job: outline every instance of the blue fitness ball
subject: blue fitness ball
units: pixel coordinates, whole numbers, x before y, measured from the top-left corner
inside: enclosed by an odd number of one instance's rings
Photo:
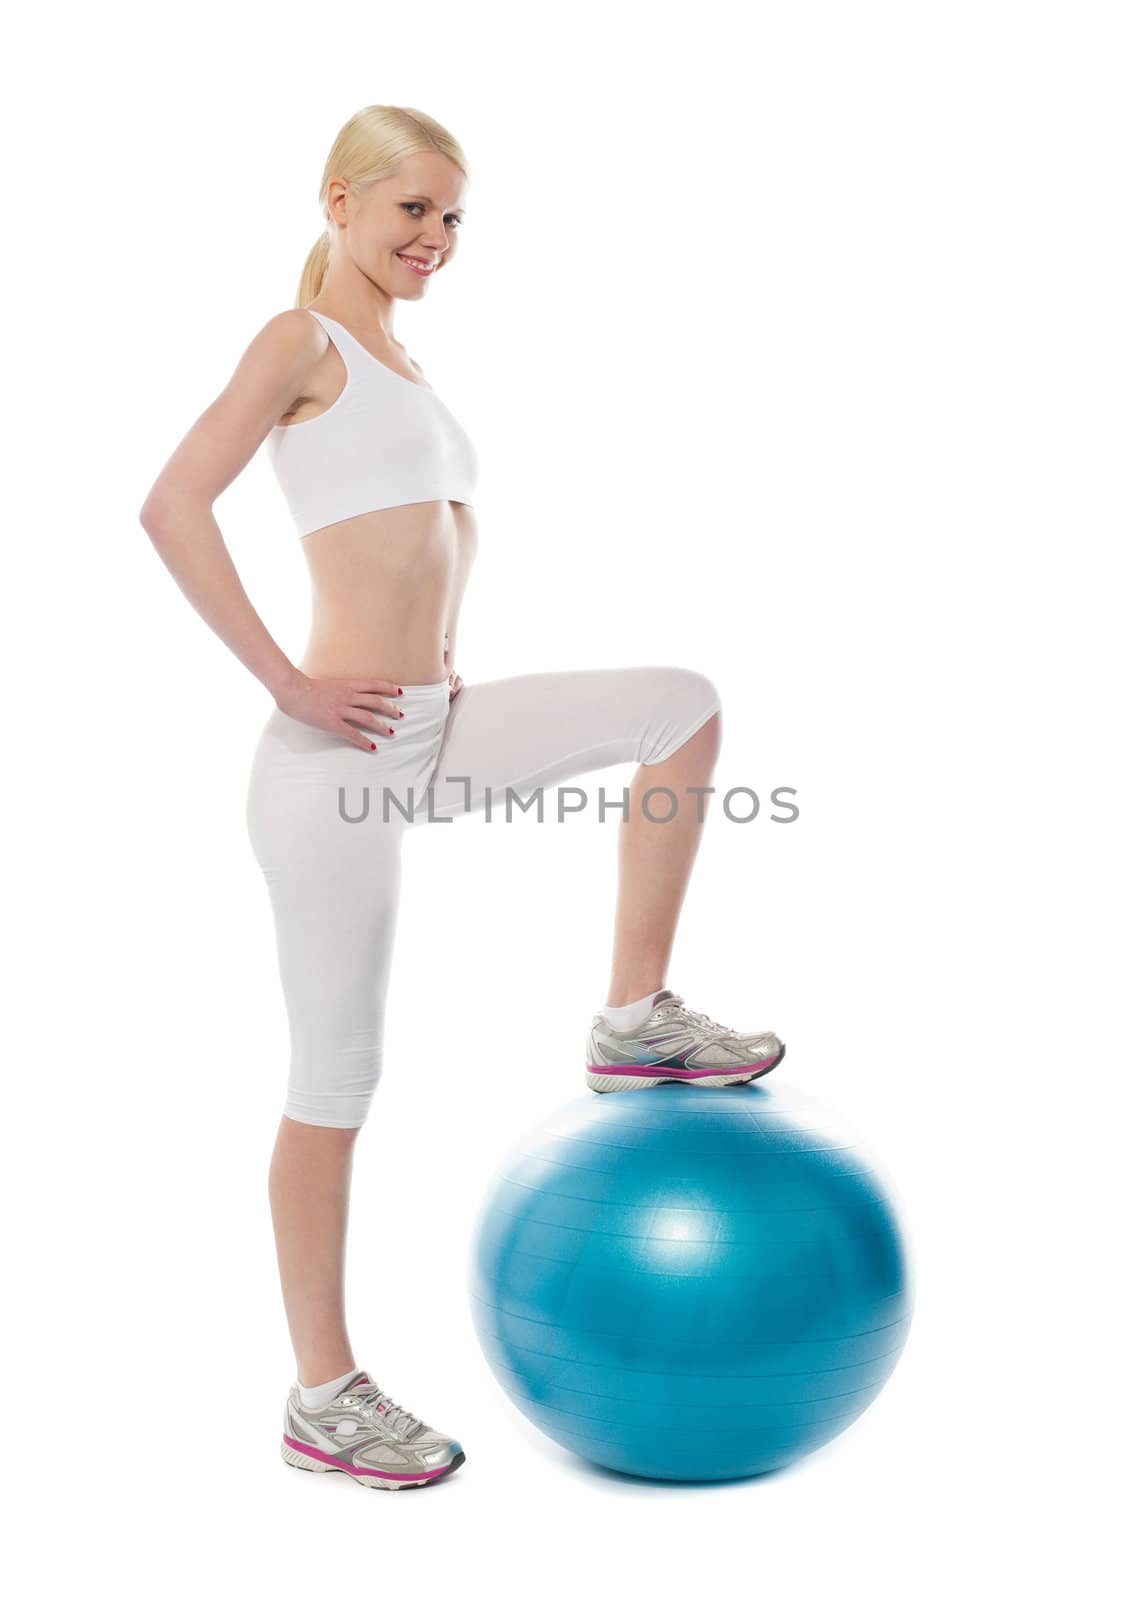
[[[800,1091],[756,1085],[709,1090],[667,1082],[649,1091],[583,1096],[539,1124],[510,1151],[489,1187],[473,1229],[469,1293],[475,1333],[495,1378],[524,1416],[549,1438],[593,1463],[650,1480],[707,1481],[746,1477],[790,1464],[843,1432],[876,1397],[898,1360],[911,1320],[911,1294],[904,1242],[889,1194],[853,1133]]]

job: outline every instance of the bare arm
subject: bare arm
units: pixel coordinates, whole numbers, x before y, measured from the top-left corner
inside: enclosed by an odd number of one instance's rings
[[[213,514],[213,503],[252,458],[273,426],[309,391],[305,387],[328,344],[328,337],[315,319],[297,308],[280,313],[264,326],[246,350],[226,388],[193,425],[156,480],[140,512],[141,523],[189,602],[246,667],[269,689],[282,712],[375,753],[379,746],[373,735],[391,736],[400,711],[391,704],[401,687],[384,677],[313,679],[292,664],[265,627],[244,590]]]
[[[140,512],[140,521],[183,593],[204,620],[243,663],[277,698],[302,676],[271,636],[246,594],[212,511],[213,503],[252,459],[274,424],[295,402],[325,347],[326,336],[313,319],[296,309],[274,316],[249,344],[227,386],[193,425],[158,476]]]

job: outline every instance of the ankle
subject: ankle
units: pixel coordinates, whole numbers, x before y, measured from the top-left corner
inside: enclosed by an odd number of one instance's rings
[[[608,996],[604,1004],[609,1007],[618,1008],[637,1003],[642,999],[659,991],[666,980],[660,977],[652,981],[646,980],[641,984],[633,982],[610,985]]]
[[[354,1366],[347,1371],[340,1373],[335,1377],[317,1385],[306,1385],[299,1383],[299,1398],[304,1408],[320,1410],[331,1402],[362,1370]]]
[[[347,1371],[356,1370],[356,1365],[351,1356],[344,1358],[337,1358],[327,1363],[321,1362],[306,1366],[299,1362],[297,1369],[297,1382],[304,1388],[314,1388],[322,1386]]]
[[[620,1031],[627,1031],[635,1028],[645,1022],[659,994],[663,992],[660,988],[619,1006],[606,1003],[600,1008],[600,1013],[610,1027]]]

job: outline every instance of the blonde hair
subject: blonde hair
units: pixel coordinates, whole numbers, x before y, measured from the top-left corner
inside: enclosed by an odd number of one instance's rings
[[[373,105],[354,113],[338,133],[325,164],[319,194],[319,204],[328,226],[311,250],[303,267],[295,307],[304,307],[320,292],[329,263],[330,240],[327,198],[330,181],[340,178],[357,190],[391,175],[404,159],[414,154],[436,151],[449,158],[469,179],[468,163],[460,145],[444,127],[421,111],[406,107]]]

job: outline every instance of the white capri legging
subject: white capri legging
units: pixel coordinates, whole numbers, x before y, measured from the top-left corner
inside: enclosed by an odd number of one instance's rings
[[[255,747],[247,790],[246,823],[252,848],[267,882],[275,923],[279,970],[289,1021],[291,1055],[284,1115],[300,1122],[339,1129],[363,1125],[381,1072],[385,1007],[400,887],[402,833],[407,827],[496,805],[505,808],[507,788],[517,797],[620,762],[655,764],[667,759],[721,708],[718,692],[706,675],[676,666],[642,666],[528,674],[466,685],[452,703],[448,681],[405,686],[393,736],[375,732],[376,753],[273,709]]]

